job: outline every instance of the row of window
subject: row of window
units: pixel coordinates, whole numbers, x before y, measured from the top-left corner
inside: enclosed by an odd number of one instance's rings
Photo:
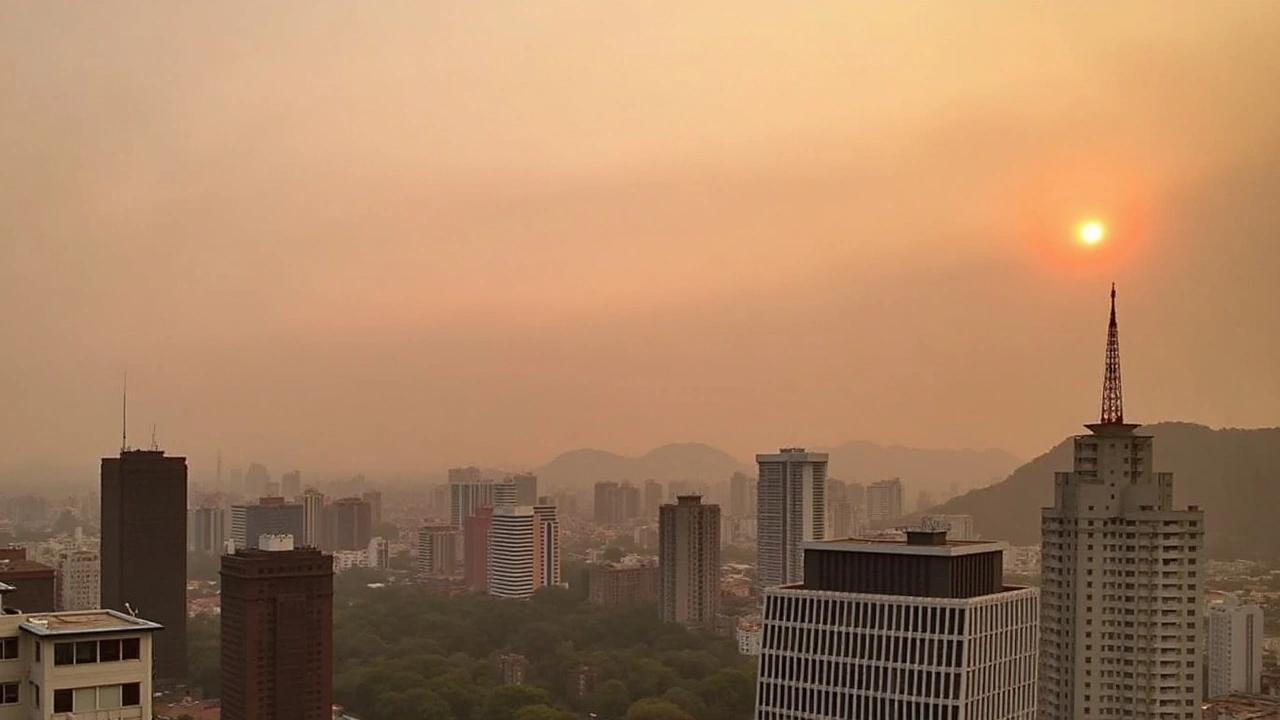
[[[136,682],[126,684],[79,688],[55,689],[53,697],[53,713],[65,713],[115,709],[141,706],[141,684]],[[10,705],[17,704],[21,701],[20,682],[0,683],[0,705]],[[40,686],[34,683],[30,683],[34,704],[39,708],[40,700]]]
[[[139,638],[126,638],[89,641],[55,643],[54,666],[74,665],[135,660],[140,660],[141,643]],[[37,645],[37,661],[39,661],[39,645]]]

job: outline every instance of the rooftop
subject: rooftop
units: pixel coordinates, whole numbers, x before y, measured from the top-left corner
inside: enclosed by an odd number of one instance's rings
[[[160,624],[123,614],[113,610],[100,609],[96,610],[33,614],[27,616],[20,626],[25,631],[41,636],[49,636],[126,631],[150,631],[163,629]]]
[[[961,540],[949,539],[943,532],[909,532],[904,536],[854,537],[809,542],[804,544],[804,549],[868,553],[914,555],[955,556],[1004,551],[1009,547],[1006,542],[987,540]]]

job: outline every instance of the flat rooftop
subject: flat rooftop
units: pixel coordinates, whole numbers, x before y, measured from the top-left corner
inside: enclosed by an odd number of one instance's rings
[[[150,631],[163,629],[160,624],[123,614],[113,610],[102,609],[95,610],[32,614],[27,616],[20,625],[21,629],[36,635],[44,636],[73,635],[127,631]]]
[[[1008,545],[1005,541],[936,539],[927,544],[912,542],[909,537],[850,537],[848,538],[806,542],[802,547],[806,550],[837,551],[863,553],[940,556],[950,557],[995,552],[1002,552],[1008,549]]]

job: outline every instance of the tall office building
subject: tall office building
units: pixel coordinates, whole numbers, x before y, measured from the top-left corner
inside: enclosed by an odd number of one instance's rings
[[[342,551],[367,549],[372,536],[372,505],[358,497],[339,498],[324,508],[324,532],[321,547],[329,550]]]
[[[482,592],[488,592],[489,542],[494,508],[490,506],[483,506],[476,509],[473,515],[465,519],[461,540],[465,543],[464,574],[464,583],[471,589]]]
[[[594,487],[593,517],[597,524],[613,525],[625,523],[640,516],[641,497],[640,490],[628,482],[597,482]]]
[[[325,503],[325,495],[312,488],[308,488],[301,496],[304,514],[304,530],[299,544],[308,547],[320,547],[324,535]]]
[[[83,550],[62,551],[58,557],[56,568],[57,575],[56,590],[57,598],[56,607],[58,611],[92,610],[99,608],[101,593],[100,555],[97,551]]]
[[[826,538],[826,486],[828,457],[826,453],[809,452],[802,448],[783,448],[776,454],[760,454],[756,456],[758,467],[757,496],[757,514],[758,584],[763,587],[799,582],[803,579],[804,556],[803,543]]]
[[[229,513],[220,507],[201,507],[188,510],[187,523],[188,551],[205,554],[220,554],[225,550],[226,542],[230,536]]]
[[[866,500],[868,521],[872,528],[879,530],[888,529],[904,515],[904,490],[901,482],[897,477],[872,483],[866,489]]]
[[[1053,507],[1042,509],[1042,597],[1039,717],[1043,720],[1073,720],[1105,717],[1180,720],[1200,717],[1202,628],[1199,618],[1204,589],[1196,573],[1203,572],[1203,514],[1195,505],[1186,510],[1173,509],[1173,474],[1154,472],[1153,438],[1135,433],[1138,425],[1124,422],[1114,288],[1113,287],[1100,421],[1086,426],[1090,433],[1074,438],[1074,471],[1055,474]]]
[[[659,608],[664,621],[713,628],[720,606],[720,531],[721,515],[719,506],[702,504],[700,496],[679,496],[675,504],[664,504],[659,511]]]
[[[788,720],[799,718],[873,718],[957,720],[1033,720],[1036,710],[1037,632],[1037,589],[1003,586],[1002,573],[1004,543],[948,541],[942,532],[911,531],[904,540],[838,540],[807,543],[803,582],[765,589],[755,719]]]
[[[449,469],[448,474],[449,512],[449,524],[455,527],[464,527],[466,519],[474,515],[479,507],[491,507],[497,504],[495,497],[494,484],[489,480],[482,478],[479,469],[474,467]],[[465,560],[466,544],[465,532],[458,546],[459,560]],[[508,501],[512,498],[508,496],[502,499]]]
[[[495,597],[510,599],[528,599],[539,589],[560,583],[559,550],[559,529],[554,506],[503,506],[494,508],[488,540],[488,593]]]
[[[417,566],[418,574],[423,577],[448,577],[457,574],[458,567],[456,546],[460,532],[458,528],[445,525],[427,525],[418,529],[417,546]]]
[[[1256,604],[1242,604],[1236,596],[1228,596],[1224,601],[1210,605],[1206,613],[1208,698],[1215,698],[1234,693],[1261,694],[1261,675],[1263,667],[1264,621],[1263,609]]]
[[[286,500],[295,501],[299,499],[302,490],[301,483],[301,473],[297,470],[282,474],[280,483],[281,489],[281,494]]]
[[[660,508],[663,503],[664,493],[664,488],[662,483],[653,479],[646,479],[643,484],[643,515],[647,518],[652,518],[657,517]]]
[[[244,491],[247,496],[252,497],[261,497],[269,495],[269,487],[271,483],[270,475],[268,469],[263,465],[259,463],[251,463],[244,477]]]
[[[729,515],[736,518],[755,517],[756,513],[757,494],[756,479],[751,477],[744,473],[736,472],[730,479],[730,492]]]
[[[377,490],[369,490],[362,492],[360,497],[364,502],[368,503],[370,507],[371,521],[373,528],[379,526],[383,521],[383,495],[381,491]]]
[[[101,604],[104,608],[137,615],[156,622],[165,628],[154,636],[155,672],[159,682],[182,682],[186,675],[186,573],[187,463],[185,457],[166,456],[161,450],[135,450],[123,448],[119,456],[101,460]]]
[[[507,478],[515,488],[514,504],[532,506],[538,504],[538,480],[536,474],[525,472],[512,475]]]
[[[296,549],[289,536],[267,536],[260,539],[256,549],[240,550],[221,558],[221,719],[226,720],[330,720],[332,716],[332,630],[333,558],[313,548]]]
[[[250,505],[235,505],[230,508],[230,539],[235,549],[253,549],[259,537],[265,535],[288,535],[294,538],[302,538],[305,534],[305,518],[304,505],[300,503],[286,503],[282,497],[264,497],[259,500],[258,504]]]

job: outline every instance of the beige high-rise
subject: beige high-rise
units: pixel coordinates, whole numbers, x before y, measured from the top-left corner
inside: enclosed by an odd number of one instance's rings
[[[702,504],[700,495],[678,496],[676,504],[662,504],[659,515],[659,606],[664,621],[713,627],[720,605],[720,506]]]
[[[1042,596],[1038,717],[1042,720],[1118,719],[1133,720],[1193,720],[1201,717],[1203,558],[1204,514],[1194,505],[1183,511],[1173,508],[1173,474],[1154,472],[1153,438],[1134,433],[1138,426],[1124,422],[1120,388],[1119,355],[1113,291],[1101,421],[1087,426],[1089,434],[1075,437],[1073,471],[1056,473],[1054,506],[1042,510]]]

